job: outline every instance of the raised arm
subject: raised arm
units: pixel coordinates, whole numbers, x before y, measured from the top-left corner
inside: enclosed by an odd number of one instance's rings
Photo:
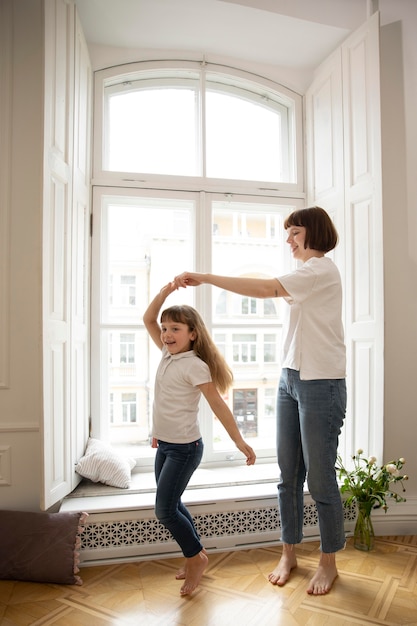
[[[209,284],[241,295],[259,298],[268,298],[289,296],[277,278],[261,278],[239,277],[223,276],[206,273],[184,272],[174,278],[174,282],[177,287],[197,286],[203,284]]]
[[[253,449],[244,440],[239,430],[233,415],[221,396],[213,382],[198,385],[214,413],[220,421],[237,448],[246,456],[246,464],[251,465],[255,463],[256,455]]]
[[[159,313],[166,299],[171,293],[177,289],[174,280],[163,287],[150,303],[143,316],[143,321],[148,332],[154,342],[158,348],[162,349],[163,345],[161,338],[161,330],[158,318]]]

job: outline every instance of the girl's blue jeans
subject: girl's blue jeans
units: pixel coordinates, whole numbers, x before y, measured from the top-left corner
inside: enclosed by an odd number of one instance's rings
[[[191,477],[201,461],[204,447],[202,439],[186,444],[175,444],[159,441],[155,459],[155,475],[157,484],[155,510],[156,517],[170,532],[180,547],[185,557],[190,558],[199,553],[203,548],[191,515],[181,500],[181,496],[186,488]]]
[[[318,515],[322,553],[332,553],[344,548],[345,542],[343,506],[337,481],[335,467],[339,437],[345,416],[347,395],[345,379],[300,380],[299,371],[283,368],[280,378],[277,401],[277,456],[280,473],[278,488],[278,500],[281,520],[282,542],[289,544],[297,544],[302,540],[303,534],[304,484],[306,477],[309,491],[316,504]]]

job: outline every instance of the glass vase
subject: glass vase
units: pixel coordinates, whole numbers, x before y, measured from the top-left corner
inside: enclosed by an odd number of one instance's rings
[[[354,533],[354,547],[359,550],[366,551],[371,551],[374,547],[374,538],[375,538],[373,526],[371,518],[372,503],[366,502],[357,502],[357,518]]]

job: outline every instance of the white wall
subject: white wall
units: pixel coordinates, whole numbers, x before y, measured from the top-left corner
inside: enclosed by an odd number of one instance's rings
[[[3,468],[0,464],[0,508],[38,510],[40,498],[40,425],[42,412],[41,341],[41,216],[43,73],[43,21],[42,0],[1,0],[13,6],[13,51],[12,166],[10,196],[11,223],[9,268],[11,281],[9,334],[10,340],[10,386],[0,390],[0,449],[10,447],[10,485],[2,482]],[[385,354],[386,358],[384,423],[385,427],[384,460],[403,455],[407,460],[407,472],[410,476],[406,495],[410,502],[417,503],[417,460],[415,453],[417,430],[414,388],[417,384],[415,357],[417,350],[417,247],[414,243],[417,233],[417,123],[415,115],[417,108],[417,40],[415,36],[417,21],[417,3],[413,0],[379,0],[382,27],[381,38],[382,127],[385,284]],[[0,168],[7,157],[0,147]]]
[[[383,161],[382,165],[384,221],[385,323],[385,406],[384,423],[385,427],[384,448],[385,458],[404,456],[407,461],[406,470],[410,477],[407,487],[407,498],[417,497],[417,457],[415,452],[417,440],[417,415],[416,398],[417,376],[417,246],[417,54],[417,3],[413,0],[379,0],[381,17],[381,87],[382,95],[381,110]]]
[[[0,167],[11,158],[11,175],[9,183],[9,207],[2,206],[1,210],[9,210],[10,228],[10,253],[6,262],[10,280],[9,316],[7,333],[10,342],[9,375],[8,387],[0,389],[0,448],[7,449],[6,453],[1,455],[0,476],[0,507],[10,509],[39,510],[41,470],[40,459],[40,427],[42,411],[41,296],[41,243],[43,115],[43,16],[41,0],[6,0],[3,9],[11,9],[2,16],[13,21],[7,26],[12,29],[11,46],[11,119],[5,123],[11,124],[11,138],[10,155],[4,153],[5,145],[0,147]]]

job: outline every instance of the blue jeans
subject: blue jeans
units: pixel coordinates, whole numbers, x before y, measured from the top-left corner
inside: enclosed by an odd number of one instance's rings
[[[190,558],[199,553],[203,548],[191,515],[181,500],[181,496],[186,488],[191,477],[201,461],[204,447],[202,439],[186,444],[175,444],[159,441],[155,461],[155,475],[157,484],[155,510],[156,517],[170,532],[180,547],[185,557]]]
[[[280,378],[277,401],[277,456],[280,473],[280,479],[278,485],[278,499],[281,519],[282,541],[289,544],[299,543],[303,536],[303,489],[306,476],[309,491],[317,506],[321,542],[321,550],[325,553],[332,553],[344,548],[345,542],[343,506],[337,481],[335,467],[339,437],[345,416],[347,396],[345,379],[300,380],[299,372],[291,369],[283,369]]]

